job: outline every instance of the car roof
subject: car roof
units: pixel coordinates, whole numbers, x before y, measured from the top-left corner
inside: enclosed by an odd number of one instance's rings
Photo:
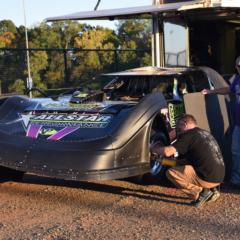
[[[160,76],[180,75],[189,72],[201,71],[200,69],[196,68],[187,67],[169,68],[153,67],[149,66],[147,67],[143,67],[131,69],[123,71],[110,73],[102,74],[104,76]]]

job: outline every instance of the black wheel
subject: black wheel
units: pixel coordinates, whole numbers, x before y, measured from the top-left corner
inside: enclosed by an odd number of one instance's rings
[[[24,172],[12,169],[6,167],[2,167],[1,165],[0,170],[0,180],[1,182],[6,181],[11,181],[9,180],[18,181],[22,181],[24,174]]]
[[[165,178],[165,173],[167,169],[167,167],[166,166],[162,166],[159,162],[155,160],[151,160],[150,163],[150,174],[158,181],[164,178]],[[150,140],[150,145],[152,146],[156,144],[159,146],[166,146],[167,144],[167,139],[165,135],[163,133],[159,132],[153,135]]]
[[[158,164],[160,163],[152,160],[151,162],[150,160],[150,172],[136,176],[128,178],[129,181],[140,184],[155,184],[159,182],[161,180],[165,178],[165,174],[167,167]],[[155,144],[159,144],[161,146],[166,146],[167,144],[167,140],[166,135],[160,132],[157,132],[151,136],[149,144],[151,146]],[[156,170],[156,164],[158,163],[157,169],[157,173]],[[149,156],[150,158],[150,154],[149,152]]]

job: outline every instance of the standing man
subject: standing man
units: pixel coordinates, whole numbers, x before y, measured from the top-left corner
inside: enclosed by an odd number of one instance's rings
[[[204,94],[221,94],[226,95],[224,94],[234,93],[236,96],[236,124],[234,128],[232,139],[232,167],[230,181],[234,186],[240,187],[240,55],[236,60],[236,64],[237,74],[233,75],[232,79],[233,81],[229,80],[233,83],[228,87],[220,88],[212,90],[206,89],[205,89],[201,92]]]
[[[178,134],[177,140],[172,146],[161,147],[156,144],[151,150],[152,150],[153,155],[160,155],[168,157],[172,156],[178,153],[180,158],[186,159],[186,163],[183,165],[178,165],[167,170],[166,174],[168,178],[173,184],[181,189],[193,200],[192,204],[197,207],[201,206],[207,201],[211,200],[214,201],[221,195],[217,189],[217,188],[224,179],[225,169],[223,158],[218,145],[213,136],[208,132],[197,127],[197,123],[194,117],[191,115],[186,114],[178,120],[176,127]]]

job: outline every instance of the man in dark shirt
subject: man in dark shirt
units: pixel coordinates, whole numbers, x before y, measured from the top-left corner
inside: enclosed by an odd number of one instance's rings
[[[213,136],[208,132],[197,127],[197,123],[194,117],[186,114],[178,120],[177,125],[178,138],[176,142],[170,146],[162,147],[156,145],[152,148],[152,152],[156,154],[168,157],[172,156],[178,153],[180,158],[178,159],[184,158],[187,162],[183,165],[181,165],[181,160],[179,160],[179,164],[175,167],[170,168],[166,173],[169,180],[178,187],[182,189],[193,201],[193,205],[198,206],[203,205],[206,201],[215,200],[221,195],[217,189],[217,188],[224,179],[225,169],[223,158],[218,145]]]

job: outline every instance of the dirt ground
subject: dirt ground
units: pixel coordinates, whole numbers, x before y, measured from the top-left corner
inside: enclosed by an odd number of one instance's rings
[[[196,208],[189,205],[189,201],[180,191],[168,186],[150,185],[146,186],[123,181],[76,182],[68,181],[61,181],[29,175],[25,175],[23,182],[0,182],[0,240],[24,240],[29,239],[44,240],[95,239],[163,239],[240,239],[240,190],[227,188],[223,186],[220,199],[213,203],[209,203],[201,208]]]

